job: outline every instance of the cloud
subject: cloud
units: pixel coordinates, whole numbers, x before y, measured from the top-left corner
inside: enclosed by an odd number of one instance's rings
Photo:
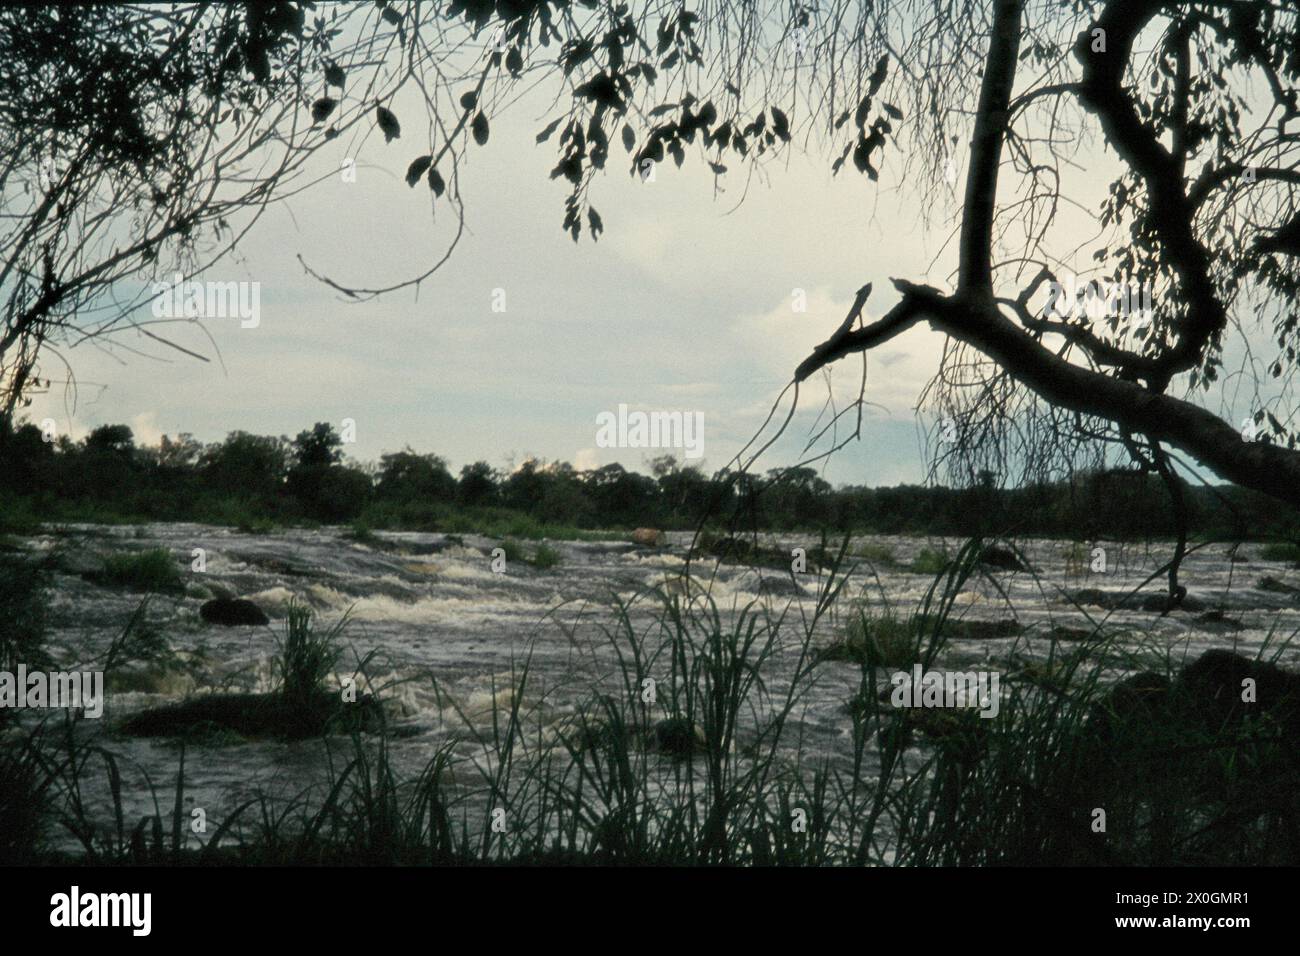
[[[594,448],[582,448],[575,453],[573,463],[576,470],[583,471],[592,470],[601,467],[603,463],[600,452]]]
[[[131,419],[130,424],[135,443],[139,445],[158,445],[164,433],[158,426],[156,420],[156,412],[148,411],[137,415]]]

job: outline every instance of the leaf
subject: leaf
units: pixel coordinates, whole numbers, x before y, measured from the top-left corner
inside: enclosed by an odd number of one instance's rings
[[[395,138],[400,138],[400,125],[395,115],[389,110],[381,105],[377,105],[377,122],[380,129],[385,134],[385,141],[389,142]]]
[[[439,197],[445,192],[445,183],[435,167],[430,166],[428,174],[428,183],[436,198]]]
[[[613,77],[603,73],[596,75],[574,89],[574,96],[583,98],[601,105],[623,111],[624,106]]]
[[[507,54],[505,62],[507,68],[511,74],[518,75],[522,67],[522,55],[517,47],[512,47]]]
[[[335,63],[331,62],[327,66],[324,72],[324,76],[327,83],[334,86],[343,87],[345,82],[345,74],[342,68]]]
[[[463,110],[468,111],[472,110],[477,106],[478,93],[474,89],[462,94],[459,101]]]
[[[406,175],[406,181],[409,187],[413,187],[421,178],[430,167],[432,163],[432,155],[426,155],[417,158],[412,162],[408,168]]]
[[[318,124],[324,121],[333,111],[337,105],[337,101],[329,97],[322,97],[313,103],[311,110],[312,118],[314,123]]]
[[[402,16],[398,11],[391,7],[385,7],[382,12],[382,16],[384,20],[396,26],[400,26],[402,22]]]
[[[545,142],[555,131],[564,118],[560,117],[549,124],[536,136],[536,142],[539,143]]]
[[[855,166],[859,172],[865,172],[870,165],[869,161],[870,151],[869,145],[865,139],[859,139],[853,151],[853,161]]]
[[[721,163],[713,162],[709,162],[709,166],[714,173],[720,175],[726,173],[727,167]]]
[[[864,127],[871,105],[871,96],[869,95],[861,100],[855,111],[855,124],[860,128]]]
[[[883,107],[888,116],[895,120],[901,120],[905,117],[902,111],[892,104],[885,102]]]
[[[592,236],[593,240],[597,239],[599,234],[604,231],[603,222],[594,207],[588,207],[588,215],[589,229]]]
[[[774,107],[770,109],[773,119],[773,131],[778,137],[784,141],[790,141],[789,122],[786,114],[777,108]]]
[[[476,143],[481,146],[485,144],[489,137],[489,125],[486,116],[480,111],[471,122],[471,130]]]
[[[888,54],[882,54],[877,63],[874,71],[869,79],[869,96],[874,95],[883,83],[887,74],[888,58]]]
[[[625,124],[622,130],[622,141],[626,151],[631,152],[635,145],[635,135],[630,125]]]

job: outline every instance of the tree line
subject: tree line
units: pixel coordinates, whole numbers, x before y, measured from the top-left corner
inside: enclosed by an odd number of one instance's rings
[[[370,528],[488,531],[504,517],[525,517],[540,527],[587,529],[716,527],[749,530],[935,534],[1025,534],[1080,539],[1170,536],[1177,524],[1163,481],[1152,473],[1097,469],[1064,481],[1001,489],[993,472],[981,471],[968,487],[901,485],[895,487],[833,486],[810,467],[773,469],[760,476],[723,470],[711,476],[666,454],[648,462],[649,475],[616,463],[582,471],[567,463],[529,459],[509,470],[478,460],[453,473],[443,457],[406,448],[367,464],[344,459],[342,438],[330,423],[317,423],[292,439],[233,430],[223,441],[205,444],[187,434],[162,438],[156,446],[137,445],[128,425],[100,425],[78,442],[65,435],[50,441],[36,425],[0,423],[0,515],[32,521],[186,520],[243,526],[350,522]],[[1191,528],[1200,535],[1227,538],[1286,536],[1296,534],[1295,522],[1257,493],[1229,486],[1184,487]]]

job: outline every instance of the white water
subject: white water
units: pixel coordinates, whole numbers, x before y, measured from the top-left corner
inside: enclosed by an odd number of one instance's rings
[[[205,550],[206,571],[190,574],[188,596],[152,598],[148,614],[176,651],[203,660],[199,688],[269,689],[270,665],[285,608],[292,596],[311,604],[325,626],[351,611],[345,638],[358,655],[380,651],[367,672],[401,735],[391,743],[391,757],[413,777],[441,744],[454,739],[462,755],[482,757],[469,732],[490,733],[493,707],[507,707],[527,656],[531,668],[524,706],[545,736],[599,689],[615,691],[613,646],[602,628],[616,628],[609,602],[641,596],[630,617],[643,632],[662,610],[643,590],[681,572],[690,534],[670,534],[667,548],[653,551],[618,542],[550,542],[562,559],[551,571],[511,563],[502,575],[491,571],[492,539],[468,535],[458,543],[440,534],[380,533],[382,547],[357,543],[336,528],[257,535],[191,524],[156,524],[133,528],[76,526],[29,540],[36,549],[60,549],[69,568],[91,568],[108,554],[163,546],[188,568],[195,547]],[[1021,544],[1039,575],[993,571],[958,596],[955,616],[977,621],[1016,618],[1029,629],[1016,638],[953,641],[942,660],[951,667],[989,661],[1001,666],[1013,648],[1027,660],[1047,653],[1046,628],[1089,626],[1063,592],[1086,588],[1129,591],[1159,567],[1173,551],[1168,543],[1122,546],[1106,543],[1107,574],[1067,566],[1068,543],[1041,541]],[[1241,630],[1197,621],[1201,610],[1160,617],[1148,611],[1085,609],[1096,620],[1144,634],[1180,661],[1211,647],[1235,647],[1252,656],[1270,636],[1278,643],[1300,628],[1295,598],[1255,588],[1264,575],[1300,586],[1300,572],[1257,558],[1258,547],[1243,545],[1234,563],[1227,546],[1215,545],[1188,557],[1181,574],[1190,597],[1240,622]],[[341,738],[329,741],[259,742],[188,748],[185,786],[189,807],[202,807],[215,822],[258,791],[291,796],[322,784],[331,758],[345,761],[351,742]],[[156,811],[148,781],[156,788],[164,819],[170,808],[180,750],[169,742],[128,739],[112,730],[123,714],[181,698],[191,685],[175,679],[138,691],[110,691],[103,720],[78,726],[122,760],[127,826]],[[776,692],[795,661],[795,648],[816,605],[817,574],[799,575],[803,594],[795,594],[788,575],[712,563],[692,565],[726,620],[745,607],[787,618],[779,633],[787,648],[764,675]],[[91,583],[71,571],[55,575],[50,638],[63,662],[86,662],[105,650],[139,604],[142,595]],[[792,715],[785,738],[807,757],[848,760],[851,723],[843,708],[858,688],[857,666],[826,661]],[[902,570],[923,547],[957,549],[960,541],[876,536],[853,543],[888,548],[897,562],[889,567],[860,562],[843,594],[879,603],[882,595],[903,615],[916,608],[932,578]],[[198,616],[201,603],[216,592],[250,598],[272,618],[271,628],[225,628],[206,625]],[[112,816],[100,773],[87,774],[87,798],[106,827]],[[845,598],[813,630],[817,645],[832,640],[849,607]],[[813,548],[818,542],[793,536],[769,543]],[[1300,667],[1300,652],[1285,650],[1279,662]],[[1158,594],[1165,585],[1159,578],[1142,593]]]

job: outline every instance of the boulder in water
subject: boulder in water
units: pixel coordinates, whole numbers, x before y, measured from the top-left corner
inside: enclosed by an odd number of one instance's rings
[[[310,738],[329,733],[348,733],[353,731],[378,732],[385,726],[381,706],[371,695],[364,695],[355,702],[344,701],[339,693],[319,690],[299,700],[283,694],[200,694],[181,702],[139,712],[127,718],[121,727],[126,734],[141,737],[205,737],[217,732],[232,733],[247,739],[271,738],[293,740]]]
[[[1300,588],[1288,584],[1270,576],[1265,576],[1260,579],[1256,586],[1260,590],[1271,593],[1275,593],[1293,596],[1300,594]]]
[[[1032,570],[1015,552],[1008,548],[997,545],[988,545],[980,553],[979,562],[988,567],[1016,572],[1027,572]]]
[[[633,531],[631,536],[633,542],[639,545],[647,547],[661,547],[665,541],[665,536],[663,532],[657,529],[647,528],[638,528]]]
[[[1194,622],[1198,626],[1206,629],[1220,631],[1242,631],[1244,627],[1240,620],[1227,617],[1222,610],[1211,610],[1199,616]]]
[[[245,599],[216,598],[203,604],[200,609],[200,614],[203,620],[209,623],[224,626],[259,626],[269,624],[269,620],[264,612],[254,603]]]
[[[651,734],[651,748],[661,754],[676,757],[685,758],[704,751],[706,747],[706,742],[702,731],[685,718],[677,717],[661,720],[654,724]]]
[[[1163,614],[1173,610],[1180,610],[1190,612],[1198,612],[1206,610],[1204,603],[1198,599],[1186,595],[1184,591],[1177,600],[1166,594],[1148,596],[1143,599],[1140,605],[1141,610]]]

